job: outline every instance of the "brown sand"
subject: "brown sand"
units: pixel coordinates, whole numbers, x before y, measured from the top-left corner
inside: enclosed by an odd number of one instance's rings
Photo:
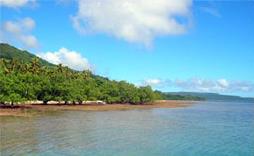
[[[90,105],[86,104],[82,105],[42,105],[35,104],[31,105],[20,105],[19,107],[9,108],[11,107],[4,108],[0,108],[0,116],[27,116],[38,115],[44,112],[48,112],[49,111],[54,112],[67,110],[92,111],[106,111],[125,110],[142,109],[163,108],[171,108],[184,107],[192,105],[195,102],[191,101],[185,101],[165,100],[159,100],[161,101],[156,101],[150,104],[139,105],[123,104],[108,104],[104,105],[96,104]]]

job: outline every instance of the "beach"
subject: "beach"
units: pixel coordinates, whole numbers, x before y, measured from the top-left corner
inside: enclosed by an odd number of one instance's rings
[[[137,105],[129,104],[81,104],[83,105],[75,104],[70,104],[66,105],[60,104],[50,104],[46,105],[40,104],[21,104],[13,107],[4,107],[0,108],[0,116],[26,116],[39,115],[48,112],[54,112],[70,110],[77,111],[107,111],[128,110],[142,109],[163,108],[169,108],[186,107],[191,105],[195,103],[194,101],[188,101],[168,100],[159,100],[148,104],[141,104]]]

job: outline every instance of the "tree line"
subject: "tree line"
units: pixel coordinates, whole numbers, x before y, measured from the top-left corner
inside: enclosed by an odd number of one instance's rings
[[[157,95],[158,98],[158,95],[160,99],[169,100],[183,100],[198,101],[202,101],[206,100],[205,98],[197,96],[190,95],[186,94],[188,95],[179,95],[165,92],[157,91],[157,90],[153,92]]]
[[[61,64],[51,67],[41,65],[38,58],[34,58],[30,63],[24,63],[15,59],[9,60],[5,59],[1,59],[0,64],[0,103],[4,104],[4,103],[8,102],[12,104],[21,103],[25,101],[34,101],[39,100],[46,104],[50,101],[63,101],[66,103],[82,103],[82,101],[91,100],[102,100],[109,104],[114,103],[144,104],[161,98],[160,94],[153,91],[150,86],[139,87],[124,81],[116,81],[103,77],[92,74],[90,70],[76,71],[64,66]]]

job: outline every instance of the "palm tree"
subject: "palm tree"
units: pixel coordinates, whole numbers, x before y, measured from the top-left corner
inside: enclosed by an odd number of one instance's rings
[[[62,64],[61,63],[57,65],[57,72],[59,73],[63,73],[64,68]]]
[[[30,65],[26,63],[25,63],[21,65],[21,71],[25,73],[28,73],[30,70]]]
[[[33,58],[31,64],[31,68],[30,69],[32,73],[38,73],[41,67],[39,62],[39,58],[37,57],[35,58]]]
[[[82,73],[84,79],[87,79],[91,77],[92,73],[90,70],[83,70]]]
[[[18,63],[19,62],[15,59],[12,59],[10,63],[10,70],[13,71],[14,71]]]
[[[4,70],[4,74],[9,74],[11,71],[9,66],[9,62],[7,60],[3,59],[2,60]]]

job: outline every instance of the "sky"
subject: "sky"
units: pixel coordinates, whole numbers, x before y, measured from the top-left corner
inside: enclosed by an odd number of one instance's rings
[[[89,69],[95,73],[116,80],[124,80],[139,86],[150,85],[155,89],[163,91],[190,91],[207,92],[254,97],[254,1],[203,1],[181,0],[87,0],[0,0],[0,41],[28,51],[52,63],[65,65],[77,70]]]

